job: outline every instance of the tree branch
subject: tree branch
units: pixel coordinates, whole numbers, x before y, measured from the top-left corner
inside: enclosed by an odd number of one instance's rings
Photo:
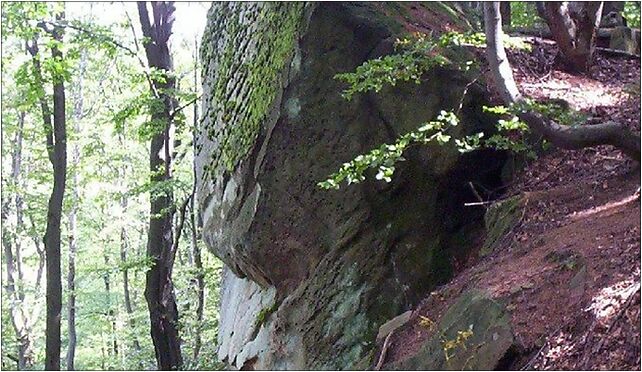
[[[194,195],[194,189],[190,194],[183,202],[179,210],[179,222],[177,226],[176,233],[176,237],[172,247],[171,256],[172,254],[171,262],[174,263],[174,258],[178,249],[179,242],[181,237],[185,219],[186,210],[188,205],[190,201]]]
[[[200,95],[182,105],[175,109],[174,109],[170,115],[170,120],[173,120],[176,115],[181,111],[186,108],[193,104],[197,101],[203,96]]]
[[[640,135],[631,131],[621,124],[610,122],[594,125],[586,125],[574,127],[561,125],[535,111],[521,113],[517,116],[529,125],[531,129],[558,147],[569,150],[579,149],[599,145],[611,145],[621,150],[625,154],[636,161],[640,161]],[[501,16],[499,10],[499,2],[484,2],[485,30],[487,42],[487,58],[495,85],[503,101],[509,105],[524,101],[513,78],[513,74],[502,43]]]

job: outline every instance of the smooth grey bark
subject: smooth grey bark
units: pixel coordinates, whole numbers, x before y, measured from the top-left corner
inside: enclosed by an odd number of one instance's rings
[[[183,365],[178,328],[178,311],[171,276],[176,253],[173,242],[173,228],[172,223],[175,210],[172,191],[168,191],[160,195],[152,195],[150,205],[150,218],[147,247],[147,255],[153,262],[146,275],[145,297],[149,308],[152,340],[159,369],[168,370],[180,369]],[[163,123],[162,130],[152,136],[150,147],[150,160],[151,182],[165,182],[171,179],[172,151],[172,142],[170,136],[173,124],[172,118],[176,103],[173,93],[176,87],[171,56],[168,43],[172,30],[175,8],[172,2],[151,2],[153,17],[152,25],[145,2],[138,2],[138,12],[143,34],[145,38],[144,47],[149,66],[164,74],[164,79],[151,79],[150,87],[155,97],[163,103],[162,110],[154,109],[151,115],[152,122]]]
[[[558,46],[560,59],[569,71],[588,73],[592,65],[595,48],[595,34],[601,18],[603,2],[590,2],[544,2],[544,17]]]
[[[599,145],[611,145],[619,149],[625,154],[636,161],[640,161],[640,135],[632,132],[620,123],[608,122],[600,124],[570,127],[561,125],[533,111],[519,114],[519,118],[528,124],[533,131],[541,135],[553,144],[564,149],[579,149]],[[499,7],[499,2],[488,2],[484,4],[485,30],[487,42],[487,57],[491,73],[498,92],[505,104],[512,104],[520,102],[524,99],[518,90],[502,43],[503,33],[501,29],[501,17]]]

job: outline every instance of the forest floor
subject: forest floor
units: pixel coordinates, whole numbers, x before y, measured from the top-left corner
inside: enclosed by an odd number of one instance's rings
[[[430,334],[420,323],[420,315],[436,321],[461,292],[470,288],[483,289],[506,304],[512,316],[512,327],[517,341],[523,346],[507,368],[513,369],[594,370],[640,370],[640,166],[607,145],[575,151],[553,150],[527,165],[508,188],[506,195],[521,195],[526,204],[519,224],[505,235],[492,255],[473,260],[450,282],[429,295],[413,312],[409,322],[391,335],[386,364],[413,355]],[[517,83],[524,94],[539,99],[561,98],[591,117],[589,123],[610,120],[626,123],[633,130],[640,131],[640,60],[598,55],[591,77],[573,75],[563,72],[554,62],[556,48],[553,42],[537,40],[531,52],[513,51],[509,55]]]

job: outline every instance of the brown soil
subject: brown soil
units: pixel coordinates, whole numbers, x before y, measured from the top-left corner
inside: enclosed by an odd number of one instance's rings
[[[516,338],[524,349],[509,367],[531,369],[599,369],[640,370],[640,168],[612,147],[600,146],[577,151],[552,151],[529,164],[508,189],[507,195],[521,195],[527,203],[519,225],[505,236],[491,255],[471,263],[449,283],[432,293],[414,310],[411,320],[392,336],[386,359],[387,363],[405,358],[415,353],[429,334],[428,329],[420,324],[421,316],[437,321],[457,295],[468,288],[482,288],[508,305]],[[512,52],[510,57],[521,92],[536,98],[562,98],[591,117],[589,123],[611,120],[623,122],[636,131],[640,130],[640,108],[639,85],[637,95],[629,96],[627,89],[640,80],[640,61],[599,56],[591,77],[570,75],[552,67],[556,48],[553,43],[539,41],[532,53]]]

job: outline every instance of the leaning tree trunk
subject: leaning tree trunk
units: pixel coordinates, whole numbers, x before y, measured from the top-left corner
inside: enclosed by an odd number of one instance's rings
[[[558,46],[560,59],[569,71],[588,73],[593,63],[593,58],[595,47],[595,34],[601,18],[603,2],[544,2],[545,19]]]
[[[48,204],[47,223],[44,239],[46,262],[46,314],[45,345],[45,370],[60,370],[60,360],[61,340],[60,333],[62,302],[61,261],[61,227],[62,205],[65,190],[67,161],[66,146],[65,92],[63,76],[53,76],[53,124],[52,114],[47,103],[44,90],[44,81],[39,56],[37,40],[35,37],[31,45],[27,49],[32,56],[34,77],[36,84],[36,88],[40,90],[40,103],[46,137],[46,145],[48,156],[53,168],[54,183]],[[51,31],[52,38],[62,44],[63,28],[55,25]],[[63,55],[56,43],[51,48],[53,60],[63,60]],[[64,13],[55,15],[58,22],[64,21]]]
[[[150,314],[152,340],[159,369],[167,370],[180,369],[183,363],[180,347],[180,340],[178,332],[178,313],[171,276],[176,252],[173,245],[173,228],[172,224],[174,212],[173,195],[172,191],[166,191],[159,195],[151,195],[150,221],[148,234],[147,255],[153,263],[146,276],[145,297],[147,301]],[[138,9],[143,35],[147,39],[144,43],[148,64],[164,75],[163,79],[151,78],[151,88],[156,99],[162,102],[162,110],[153,106],[151,117],[152,122],[161,124],[157,133],[153,134],[150,146],[150,161],[151,183],[168,182],[171,176],[172,155],[170,133],[172,129],[172,113],[176,106],[174,96],[175,82],[171,57],[168,44],[172,29],[175,8],[172,2],[151,2],[154,19],[152,26],[145,2],[138,2]]]
[[[541,135],[553,144],[564,149],[579,149],[599,145],[612,145],[636,161],[640,161],[640,135],[630,131],[622,124],[610,122],[600,124],[571,127],[561,125],[533,111],[518,114],[520,119],[527,123],[532,130]],[[485,30],[487,42],[487,57],[493,79],[497,89],[504,103],[509,104],[517,103],[523,100],[513,78],[513,74],[502,43],[501,17],[499,9],[499,2],[488,2],[484,4]]]

